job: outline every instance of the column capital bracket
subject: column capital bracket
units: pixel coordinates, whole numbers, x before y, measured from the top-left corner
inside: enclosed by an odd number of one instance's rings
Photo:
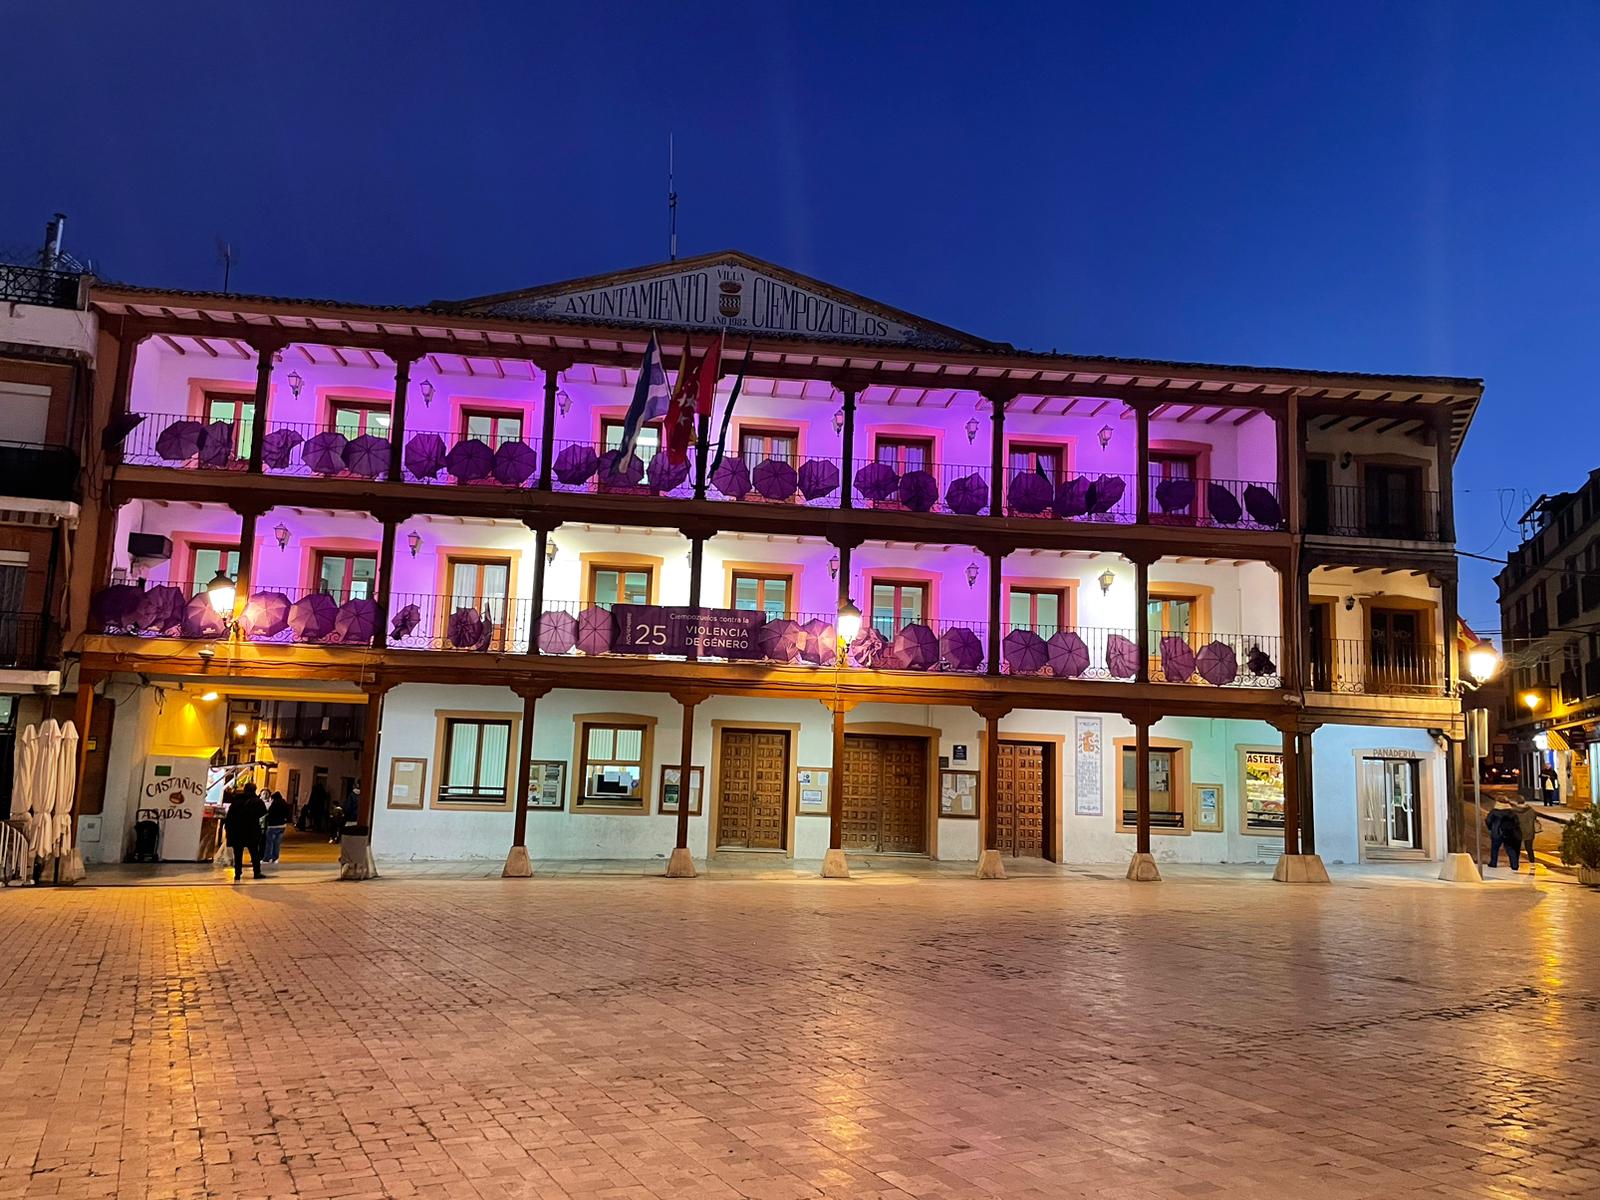
[[[531,360],[548,378],[553,379],[561,372],[575,365],[578,357],[569,353],[550,352],[535,354]]]
[[[845,372],[832,377],[831,381],[834,387],[849,398],[855,398],[872,383],[870,376],[861,373]]]
[[[846,549],[853,550],[859,548],[867,539],[865,535],[856,531],[842,532],[831,530],[826,534],[826,540],[837,549]]]
[[[1015,710],[1016,705],[1010,701],[985,699],[971,704],[973,711],[986,720],[1000,720]]]
[[[715,536],[719,532],[717,524],[713,522],[683,521],[678,523],[678,528],[681,535],[691,540],[707,540]]]
[[[279,333],[252,332],[243,339],[246,343],[256,350],[259,356],[264,359],[286,348],[292,340],[285,334]]]
[[[846,697],[836,696],[827,698],[819,698],[818,702],[822,704],[831,713],[847,713],[857,706],[860,701]]]
[[[395,680],[382,677],[378,677],[371,680],[363,681],[360,686],[363,692],[373,699],[381,699],[386,693],[397,685]]]
[[[260,499],[252,498],[250,499],[229,499],[226,504],[229,509],[242,518],[254,517],[258,518],[273,505]]]
[[[668,693],[670,698],[684,707],[693,707],[710,699],[711,693],[707,691],[692,689],[678,689]]]
[[[534,682],[523,682],[512,685],[512,690],[525,701],[537,701],[556,689],[554,683]]]
[[[548,534],[563,523],[560,517],[555,514],[547,512],[538,512],[521,517],[522,523],[531,531],[536,533],[543,532]]]

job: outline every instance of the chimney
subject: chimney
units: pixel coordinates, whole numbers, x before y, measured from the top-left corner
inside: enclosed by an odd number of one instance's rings
[[[57,212],[47,224],[45,243],[42,251],[41,262],[44,268],[50,270],[56,269],[61,253],[65,219],[65,214]]]

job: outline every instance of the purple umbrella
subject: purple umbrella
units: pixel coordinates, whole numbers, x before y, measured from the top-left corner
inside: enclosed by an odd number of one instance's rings
[[[446,458],[446,448],[442,438],[438,433],[423,432],[412,435],[407,441],[403,455],[405,470],[413,477],[419,479],[435,479],[444,466]]]
[[[1039,672],[1049,659],[1045,640],[1031,630],[1022,628],[1011,630],[1003,639],[1002,650],[1004,660],[1010,666],[1012,674],[1033,674]]]
[[[799,629],[799,655],[803,660],[819,665],[829,665],[835,661],[837,650],[837,636],[834,625],[822,618],[812,618],[805,622]]]
[[[576,624],[575,645],[582,654],[602,654],[610,651],[613,644],[615,625],[611,611],[592,606],[580,612]]]
[[[145,591],[133,613],[133,623],[140,631],[168,635],[178,632],[182,626],[186,600],[182,591],[174,585],[158,585]]]
[[[858,666],[868,668],[876,668],[887,653],[889,646],[888,639],[877,629],[870,625],[863,625],[856,638],[850,643],[848,654],[851,661]]]
[[[183,636],[191,638],[215,638],[225,636],[227,629],[226,621],[214,608],[207,593],[201,592],[189,600],[184,611],[182,625]]]
[[[1069,481],[1062,482],[1056,490],[1053,506],[1057,516],[1067,520],[1085,515],[1089,512],[1091,484],[1087,477],[1080,476]]]
[[[1215,686],[1226,686],[1236,681],[1239,673],[1237,657],[1232,648],[1223,642],[1213,641],[1202,647],[1196,655],[1196,670],[1204,681]]]
[[[901,478],[898,487],[899,501],[912,511],[919,512],[927,512],[932,508],[938,497],[938,485],[933,475],[926,470],[919,469],[906,472]]]
[[[987,483],[979,474],[973,473],[956,479],[949,486],[946,492],[946,502],[951,512],[963,515],[976,515],[987,507],[989,500],[989,489]]]
[[[485,606],[480,615],[480,630],[479,637],[471,648],[478,652],[486,651],[490,646],[496,632],[496,623],[489,608]]]
[[[226,467],[232,460],[234,448],[233,444],[234,430],[231,423],[219,420],[211,423],[204,428],[200,441],[198,460],[201,466],[214,468]]]
[[[1244,490],[1244,506],[1253,521],[1259,525],[1276,529],[1282,522],[1282,511],[1278,500],[1269,490],[1256,484],[1250,484]]]
[[[1276,674],[1277,666],[1267,653],[1258,646],[1252,646],[1246,656],[1246,665],[1252,675],[1259,678]]]
[[[891,647],[891,652],[896,660],[904,669],[925,670],[937,662],[939,657],[939,646],[937,637],[928,625],[914,622],[906,625],[896,634]]]
[[[599,457],[597,465],[598,482],[604,487],[636,487],[644,480],[645,466],[637,454],[631,454],[625,463],[621,458],[621,449],[609,451]]]
[[[534,473],[537,468],[537,454],[525,441],[511,440],[502,443],[494,452],[493,476],[500,483],[514,487],[522,486]]]
[[[1121,476],[1102,474],[1089,488],[1087,507],[1088,514],[1108,514],[1122,498],[1126,488],[1126,482]]]
[[[337,474],[345,470],[344,453],[347,442],[345,436],[333,430],[314,435],[301,446],[301,459],[311,471],[327,476]]]
[[[782,662],[792,661],[799,653],[802,637],[799,625],[795,621],[782,618],[768,621],[758,629],[758,645],[764,655],[770,659]]]
[[[797,473],[794,467],[785,461],[777,459],[766,459],[756,465],[751,476],[753,489],[766,500],[783,501],[793,496],[797,486]]]
[[[1066,678],[1077,678],[1088,668],[1090,657],[1087,645],[1077,633],[1059,629],[1047,640],[1047,664],[1054,676]]]
[[[542,613],[538,624],[539,652],[543,654],[565,654],[575,646],[577,633],[577,619],[571,614],[561,610],[553,610]]]
[[[333,631],[337,617],[337,606],[332,597],[322,593],[311,593],[294,602],[291,606],[288,617],[289,626],[298,641],[320,641]]]
[[[351,598],[339,606],[330,640],[347,645],[366,645],[372,642],[377,628],[378,612],[376,601],[364,598]]]
[[[1182,478],[1162,479],[1155,487],[1155,499],[1163,513],[1182,513],[1189,509],[1195,499],[1196,485],[1194,480]]]
[[[899,476],[891,464],[877,462],[864,464],[856,473],[854,479],[855,490],[864,499],[875,502],[888,500],[897,494],[899,485]]]
[[[1159,644],[1159,653],[1163,676],[1167,682],[1180,683],[1186,682],[1193,675],[1196,665],[1195,652],[1184,638],[1176,636],[1167,636],[1162,638]]]
[[[977,634],[969,628],[956,626],[946,629],[939,639],[940,660],[951,670],[962,672],[976,671],[984,661],[984,648]]]
[[[1219,524],[1230,525],[1236,524],[1242,516],[1242,510],[1239,500],[1224,486],[1215,482],[1207,483],[1206,498],[1207,507],[1210,517]]]
[[[1110,634],[1107,639],[1106,650],[1106,669],[1112,677],[1122,679],[1132,678],[1137,675],[1140,656],[1138,645],[1134,641],[1119,634]]]
[[[251,595],[243,611],[240,624],[245,637],[252,639],[268,639],[284,632],[288,627],[289,599],[284,593],[272,591],[260,591]]]
[[[646,470],[646,478],[652,489],[659,493],[669,492],[683,484],[688,477],[689,467],[687,459],[678,463],[672,463],[666,453],[660,452],[653,456]]]
[[[576,444],[564,448],[557,456],[552,465],[557,480],[566,485],[577,485],[585,482],[594,475],[598,465],[598,455],[590,445]]]
[[[391,641],[399,641],[409,637],[421,622],[422,616],[420,607],[414,603],[406,605],[397,612],[392,621],[389,637]]]
[[[364,478],[373,479],[386,472],[389,464],[390,442],[385,438],[370,434],[363,434],[349,441],[345,451],[346,469],[353,475]]]
[[[829,461],[813,459],[803,463],[798,472],[798,484],[803,497],[810,502],[832,494],[839,487],[841,476],[837,465]]]
[[[297,430],[281,428],[266,433],[262,442],[262,462],[266,468],[274,470],[286,470],[289,466],[294,448],[302,443],[304,438]]]
[[[1031,515],[1043,512],[1053,501],[1056,490],[1050,480],[1034,471],[1022,471],[1013,476],[1008,487],[1008,507],[1012,511]]]
[[[199,452],[205,429],[200,422],[189,419],[179,419],[169,424],[157,438],[155,448],[158,455],[167,461],[182,462],[196,456]]]
[[[451,448],[445,457],[445,467],[449,474],[459,482],[474,482],[489,477],[494,465],[494,453],[484,442],[474,439],[464,439]]]
[[[475,607],[463,606],[455,609],[447,620],[446,638],[451,646],[461,649],[469,649],[475,645],[483,633],[483,619]]]
[[[134,615],[144,595],[140,587],[130,584],[113,584],[95,593],[91,605],[91,625],[98,629],[122,629],[134,624]]]
[[[741,499],[751,490],[751,479],[748,467],[740,457],[725,458],[712,474],[710,482],[720,493],[732,499]]]

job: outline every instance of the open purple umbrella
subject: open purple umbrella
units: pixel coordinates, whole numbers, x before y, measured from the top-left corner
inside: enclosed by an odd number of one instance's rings
[[[201,592],[189,600],[184,610],[182,626],[183,636],[191,638],[217,638],[226,635],[227,627],[225,619],[215,610],[207,593]]]
[[[970,628],[957,626],[948,628],[940,635],[939,642],[940,659],[949,670],[963,672],[975,671],[982,665],[984,658],[984,647],[978,635]]]
[[[494,464],[494,453],[484,442],[474,439],[463,439],[451,448],[445,457],[445,467],[449,474],[459,482],[474,482],[490,477]]]
[[[765,459],[756,465],[751,476],[753,489],[766,500],[783,501],[793,496],[797,486],[797,473],[794,467],[786,461],[778,459]]]
[[[562,610],[551,610],[541,614],[538,627],[538,645],[540,654],[566,654],[575,646],[577,634],[577,619],[571,614]]]
[[[751,489],[751,479],[748,467],[742,459],[737,457],[727,457],[712,473],[710,481],[718,492],[732,499],[742,499]]]
[[[917,469],[906,472],[901,478],[898,487],[898,498],[907,509],[917,512],[926,512],[931,510],[938,497],[938,485],[933,475],[925,470]]]
[[[1168,682],[1177,683],[1186,682],[1194,674],[1196,663],[1195,652],[1184,638],[1170,635],[1162,638],[1159,644],[1159,655],[1164,679]]]
[[[1276,529],[1282,522],[1282,510],[1278,499],[1267,489],[1257,484],[1250,484],[1244,489],[1244,506],[1255,524]]]
[[[962,515],[975,515],[983,511],[989,503],[989,490],[987,482],[977,472],[957,478],[951,482],[946,492],[946,502],[951,512]]]
[[[1086,515],[1089,510],[1091,484],[1087,477],[1080,476],[1068,481],[1064,481],[1057,487],[1053,507],[1057,516],[1064,519],[1070,519]]]
[[[855,473],[854,484],[856,492],[863,498],[869,501],[878,502],[888,500],[898,495],[899,477],[892,464],[873,462],[864,465]]]
[[[850,661],[861,668],[876,668],[888,651],[889,645],[888,639],[877,629],[870,625],[863,625],[857,636],[849,645],[848,654]]]
[[[289,599],[284,593],[273,591],[258,591],[250,596],[241,616],[240,626],[245,637],[253,639],[268,639],[284,632],[288,627]]]
[[[345,468],[353,475],[363,478],[373,479],[386,472],[389,464],[390,442],[385,438],[370,434],[362,434],[350,440],[345,449]]]
[[[443,439],[439,434],[431,432],[419,432],[408,438],[403,454],[404,469],[413,477],[419,479],[434,479],[445,466],[446,450]]]
[[[1047,665],[1054,676],[1065,678],[1076,678],[1088,668],[1090,657],[1087,645],[1077,633],[1065,630],[1058,630],[1047,640]]]
[[[157,585],[146,590],[134,611],[133,622],[139,631],[170,636],[181,630],[186,602],[184,594],[178,587],[170,585]]]
[[[835,661],[837,650],[837,635],[833,624],[820,617],[807,620],[799,629],[799,654],[802,659],[817,665],[829,665]]]
[[[553,473],[558,481],[569,486],[584,483],[594,475],[598,465],[598,456],[591,446],[576,443],[562,449],[552,464]]]
[[[620,448],[606,452],[598,458],[597,473],[599,484],[604,487],[636,487],[643,481],[645,473],[645,465],[637,454],[631,454],[626,461],[622,461]]]
[[[446,637],[450,645],[459,649],[469,649],[475,645],[483,633],[483,619],[475,607],[463,606],[455,609],[447,620]]]
[[[811,459],[802,464],[798,473],[798,484],[803,497],[809,501],[816,500],[829,495],[838,489],[841,477],[839,467],[833,462],[817,459]]]
[[[134,615],[144,595],[140,587],[130,584],[112,584],[95,593],[91,603],[90,623],[96,630],[115,629],[124,629],[134,624]]]
[[[234,458],[234,429],[230,422],[218,420],[211,423],[203,430],[199,445],[198,460],[203,467],[220,468],[227,466]]]
[[[1033,631],[1022,627],[1008,632],[1002,642],[1002,653],[1013,674],[1033,674],[1038,672],[1047,664],[1048,654],[1046,641]]]
[[[1089,489],[1087,514],[1108,514],[1121,499],[1126,489],[1126,480],[1117,475],[1103,474],[1096,479]]]
[[[1219,524],[1230,525],[1236,524],[1242,517],[1242,508],[1239,501],[1228,488],[1216,482],[1208,482],[1206,492],[1207,509],[1211,518]]]
[[[179,419],[169,424],[157,438],[155,448],[158,455],[167,461],[182,462],[194,457],[199,453],[205,427],[198,421],[187,419]]]
[[[939,660],[938,638],[927,624],[914,622],[906,625],[896,634],[891,646],[891,651],[897,661],[904,669],[925,670]]]
[[[1137,643],[1121,634],[1108,634],[1106,649],[1106,669],[1113,678],[1124,679],[1132,678],[1137,675],[1140,655]]]
[[[1011,511],[1030,515],[1041,513],[1052,503],[1056,490],[1049,479],[1035,471],[1022,471],[1013,476],[1008,487],[1008,507]]]
[[[289,626],[298,641],[321,641],[333,631],[337,617],[337,605],[331,597],[323,593],[311,593],[294,602],[291,606],[288,617]]]
[[[345,436],[333,430],[314,435],[301,446],[301,458],[308,468],[317,474],[332,475],[342,472],[345,468],[344,454],[347,443]]]
[[[609,610],[592,606],[583,610],[577,618],[575,639],[576,649],[585,654],[602,654],[611,651],[615,632],[614,618]]]
[[[1196,485],[1194,479],[1176,478],[1162,479],[1156,486],[1154,494],[1158,506],[1163,513],[1182,513],[1187,511],[1193,503],[1196,495]]]
[[[1237,680],[1239,672],[1237,657],[1233,649],[1222,641],[1212,641],[1200,649],[1196,655],[1196,671],[1204,681],[1215,686],[1226,686]]]
[[[768,659],[783,662],[792,661],[799,653],[802,637],[799,625],[793,620],[780,618],[768,621],[759,628],[757,637],[759,648]]]
[[[420,607],[415,603],[405,605],[393,616],[389,637],[391,641],[399,641],[409,637],[421,622],[422,616]]]
[[[304,441],[303,435],[293,429],[281,428],[267,432],[262,439],[262,462],[265,467],[272,470],[284,470],[289,467],[293,450]]]
[[[1277,673],[1276,665],[1269,655],[1257,645],[1251,647],[1246,656],[1246,666],[1253,676],[1259,678],[1273,675]]]
[[[378,611],[376,601],[365,598],[351,598],[339,606],[330,640],[347,645],[366,645],[372,642],[377,629]]]
[[[652,489],[659,493],[669,492],[683,484],[688,479],[689,465],[687,459],[677,463],[671,462],[668,453],[658,452],[652,458],[646,469],[646,479]]]
[[[515,487],[522,486],[534,473],[537,468],[537,455],[533,448],[522,440],[510,440],[502,443],[494,452],[493,475],[496,480],[505,485]]]

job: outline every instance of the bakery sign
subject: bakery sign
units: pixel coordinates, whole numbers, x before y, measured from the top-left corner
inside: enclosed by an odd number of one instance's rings
[[[615,278],[607,282],[508,300],[489,306],[486,311],[503,316],[626,324],[657,328],[724,330],[754,334],[798,335],[932,347],[956,344],[942,331],[910,326],[889,316],[734,261],[691,266],[646,277]]]

